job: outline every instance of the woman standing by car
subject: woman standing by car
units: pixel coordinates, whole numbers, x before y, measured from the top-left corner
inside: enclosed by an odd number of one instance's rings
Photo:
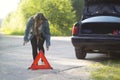
[[[50,30],[48,21],[42,13],[38,13],[34,16],[30,17],[30,18],[27,23],[24,37],[24,41],[23,45],[25,45],[30,39],[32,47],[32,51],[33,59],[35,60],[36,57],[39,50],[40,50],[44,51],[42,52],[45,53],[44,48],[43,44],[44,46],[44,41],[46,41],[46,48],[48,51],[50,44],[50,38],[51,34],[50,36]]]

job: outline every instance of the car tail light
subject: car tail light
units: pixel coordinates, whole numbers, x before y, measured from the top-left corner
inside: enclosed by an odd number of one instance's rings
[[[73,26],[72,31],[72,35],[74,35],[78,34],[78,27],[77,26]]]
[[[117,29],[113,31],[112,34],[117,35],[119,34],[119,30]]]

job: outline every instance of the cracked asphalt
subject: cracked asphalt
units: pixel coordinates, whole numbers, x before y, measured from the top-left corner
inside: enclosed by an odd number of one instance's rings
[[[28,70],[28,68],[32,63],[33,62],[32,58],[31,47],[30,43],[29,43],[25,46],[22,45],[23,41],[23,36],[10,36],[0,35],[0,80],[92,80],[90,77],[90,72],[91,70],[89,66],[90,65],[95,63],[94,59],[95,60],[100,58],[100,60],[104,58],[104,55],[98,54],[94,54],[94,57],[93,54],[88,54],[86,60],[77,60],[75,56],[74,49],[71,42],[70,37],[52,37],[51,40],[51,45],[49,51],[47,51],[46,50],[45,55],[48,61],[53,68],[53,70],[49,69],[32,70]],[[40,65],[40,62],[39,63]]]

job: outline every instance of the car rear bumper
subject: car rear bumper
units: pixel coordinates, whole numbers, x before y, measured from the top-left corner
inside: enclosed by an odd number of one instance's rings
[[[90,36],[89,34],[89,38],[87,35],[83,36],[84,35],[77,37],[79,36],[72,36],[71,41],[72,39],[72,44],[73,44],[75,48],[85,47],[87,49],[101,50],[105,51],[106,50],[110,50],[108,51],[113,50],[120,50],[120,36],[110,36],[112,35],[106,36],[107,35],[101,36],[98,35],[94,36]]]

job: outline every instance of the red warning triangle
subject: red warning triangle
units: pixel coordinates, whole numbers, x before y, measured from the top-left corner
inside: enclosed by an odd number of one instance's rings
[[[29,69],[35,70],[40,69],[52,69],[52,68],[44,55],[42,50],[40,50],[34,61]],[[42,59],[44,64],[40,65],[38,65],[38,60],[39,62],[40,58]]]

